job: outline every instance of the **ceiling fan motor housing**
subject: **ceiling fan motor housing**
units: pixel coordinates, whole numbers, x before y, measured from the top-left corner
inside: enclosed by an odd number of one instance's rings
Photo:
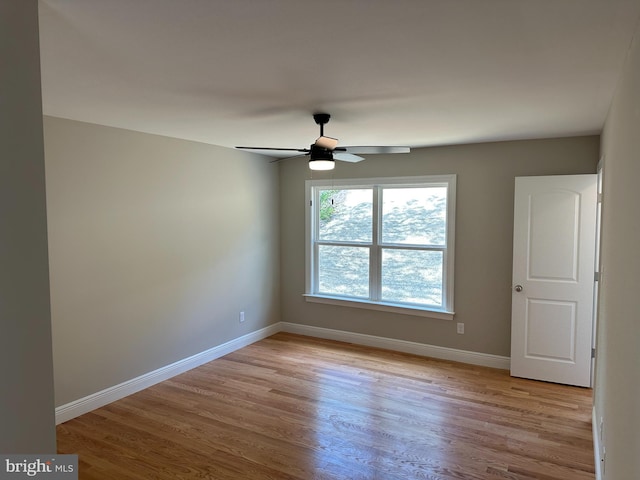
[[[333,160],[333,155],[331,150],[324,148],[318,146],[313,143],[310,147],[310,161],[319,160]]]

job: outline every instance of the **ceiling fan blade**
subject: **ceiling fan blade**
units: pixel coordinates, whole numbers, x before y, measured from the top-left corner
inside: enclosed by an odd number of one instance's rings
[[[321,136],[316,140],[315,145],[322,148],[333,151],[336,147],[338,143],[338,139],[333,138],[331,137]]]
[[[347,153],[358,154],[389,154],[410,153],[410,148],[401,146],[349,146],[345,148]]]
[[[364,158],[350,153],[334,153],[332,157],[336,160],[344,161],[354,163],[364,160]]]
[[[308,153],[311,151],[308,149],[284,148],[264,147],[253,147],[239,146],[234,147],[238,149],[259,150],[264,150],[285,151],[292,151],[304,153]]]
[[[276,158],[268,162],[271,163],[278,163],[282,161],[287,160],[294,158],[304,157],[305,156],[310,154],[308,153],[301,153],[301,154],[290,156],[288,156],[280,158]]]

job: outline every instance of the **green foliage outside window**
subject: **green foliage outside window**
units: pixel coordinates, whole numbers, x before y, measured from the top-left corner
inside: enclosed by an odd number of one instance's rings
[[[336,206],[333,197],[339,190],[322,190],[320,193],[320,209],[319,213],[321,222],[325,222],[330,220],[335,212]]]

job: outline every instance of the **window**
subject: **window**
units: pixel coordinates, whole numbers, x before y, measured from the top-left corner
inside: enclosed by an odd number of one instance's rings
[[[306,182],[308,211],[307,220],[307,275],[306,296],[308,301],[340,304],[449,319],[453,318],[453,256],[455,215],[455,174],[441,176],[348,180],[310,180]]]

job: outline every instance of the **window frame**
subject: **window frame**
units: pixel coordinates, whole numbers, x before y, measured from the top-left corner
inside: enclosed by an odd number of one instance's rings
[[[338,305],[449,320],[454,319],[454,280],[456,189],[456,174],[407,177],[397,177],[305,180],[305,203],[306,207],[305,224],[305,301]],[[417,248],[423,251],[435,250],[443,252],[443,299],[441,307],[436,306],[397,302],[382,301],[379,297],[381,277],[379,262],[384,248],[415,249],[415,246],[392,243],[383,243],[380,233],[380,227],[382,220],[382,206],[378,204],[380,189],[405,187],[447,187],[446,241],[444,247],[434,246]],[[372,242],[336,242],[355,246],[366,245],[370,246],[370,264],[373,268],[369,273],[369,298],[351,297],[318,293],[318,274],[316,266],[318,255],[318,244],[316,238],[319,226],[319,219],[314,205],[319,205],[319,190],[335,188],[373,189]]]

